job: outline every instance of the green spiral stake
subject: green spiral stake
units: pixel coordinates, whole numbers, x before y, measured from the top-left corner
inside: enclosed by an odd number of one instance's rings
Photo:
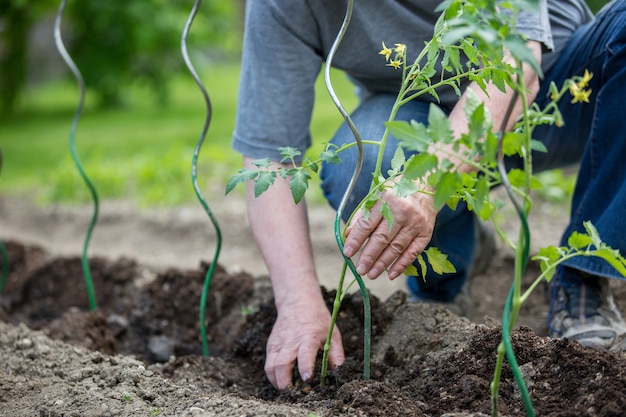
[[[181,41],[181,50],[184,61],[188,69],[199,88],[205,101],[207,112],[204,124],[199,138],[193,153],[191,174],[194,190],[198,199],[211,220],[216,232],[217,243],[213,259],[207,272],[201,297],[199,318],[202,341],[203,355],[207,356],[209,355],[205,321],[206,311],[206,303],[211,280],[215,270],[221,249],[222,240],[221,231],[216,218],[206,202],[203,196],[197,181],[197,161],[200,150],[206,136],[210,124],[212,112],[211,102],[206,89],[200,79],[189,57],[187,47],[187,37],[190,29],[201,3],[201,0],[196,0],[183,30]]]
[[[519,306],[514,306],[514,299],[520,290],[522,277],[526,267],[530,249],[530,230],[527,218],[527,212],[517,199],[508,178],[504,162],[503,145],[503,138],[507,124],[519,94],[515,91],[509,105],[500,129],[500,136],[497,159],[499,172],[502,179],[502,183],[520,219],[521,224],[519,244],[516,249],[515,272],[515,278],[512,284],[503,310],[502,327],[502,341],[499,347],[495,375],[492,384],[492,415],[497,417],[497,395],[502,366],[505,354],[515,379],[528,417],[534,417],[535,413],[530,396],[514,352],[511,339],[511,333],[517,317]]]
[[[61,35],[61,20],[66,4],[66,0],[62,0],[55,19],[54,32],[55,43],[58,51],[73,74],[79,87],[79,102],[75,112],[70,131],[69,140],[69,147],[73,160],[83,179],[90,191],[94,202],[94,211],[85,237],[82,255],[82,268],[88,294],[90,309],[94,312],[97,308],[96,299],[88,259],[88,248],[92,233],[98,218],[99,207],[97,191],[82,167],[75,146],[75,134],[82,110],[84,106],[85,94],[85,84],[81,74],[65,47]]]
[[[343,242],[343,238],[340,228],[340,224],[343,212],[361,171],[363,160],[363,143],[359,133],[350,117],[336,95],[330,79],[330,74],[331,64],[335,54],[348,28],[352,15],[354,4],[354,0],[349,0],[345,16],[339,32],[329,52],[326,62],[324,76],[327,89],[334,103],[349,127],[356,141],[358,153],[357,163],[350,181],[337,210],[334,227],[336,240],[342,255],[344,247]],[[370,378],[371,311],[369,294],[361,276],[357,272],[352,260],[344,256],[344,263],[349,267],[353,275],[359,286],[364,306],[364,361],[363,378],[366,380]],[[336,299],[332,318],[336,318],[339,301]],[[339,286],[337,293],[337,298],[341,298],[341,291],[342,281]],[[331,324],[328,340],[330,340],[330,333],[334,327]],[[328,348],[325,346],[324,353],[326,357]],[[323,363],[325,367],[327,361],[324,357]],[[321,374],[325,376],[325,368]],[[345,266],[342,275],[345,273]]]

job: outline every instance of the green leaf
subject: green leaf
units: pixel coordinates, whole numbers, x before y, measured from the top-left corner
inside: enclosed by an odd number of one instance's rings
[[[259,173],[258,177],[254,183],[254,189],[255,197],[258,197],[270,187],[274,182],[277,175],[275,171],[264,171]]]
[[[297,149],[293,147],[279,147],[278,150],[283,157],[282,162],[293,159],[297,156],[301,155],[301,152]]]
[[[241,168],[243,169],[238,170],[238,173],[230,177],[227,183],[225,193],[226,194],[230,193],[238,184],[243,183],[249,180],[254,180],[257,176],[259,171],[246,168]]]
[[[426,153],[422,153],[414,155],[406,162],[405,167],[403,174],[404,178],[411,180],[421,178],[428,172],[434,169],[438,166],[438,159],[435,155]]]
[[[441,253],[439,249],[435,247],[430,247],[423,252],[428,256],[428,260],[434,272],[440,275],[450,273],[457,272],[454,266],[448,259],[448,255]]]
[[[436,208],[442,207],[451,196],[455,194],[458,187],[460,181],[460,177],[458,173],[454,172],[447,172],[442,174],[440,178],[435,187],[434,203]]]
[[[294,200],[296,204],[300,202],[308,188],[308,182],[311,178],[309,174],[305,171],[299,168],[291,177],[289,184],[292,194]]]
[[[526,139],[526,135],[522,133],[512,132],[508,132],[504,135],[502,148],[504,155],[509,156],[517,154],[522,156],[521,150],[525,143]]]
[[[521,61],[526,63],[530,65],[533,69],[539,76],[541,79],[543,76],[542,71],[534,55],[526,43],[520,36],[516,35],[508,35],[504,40],[504,46],[513,56]]]
[[[431,134],[432,140],[436,142],[450,143],[454,140],[449,119],[440,107],[431,103],[428,116],[428,130]]]
[[[409,180],[403,177],[401,180],[395,183],[392,190],[394,194],[399,197],[406,197],[415,193],[419,191],[419,189],[415,183],[415,182]]]
[[[327,163],[334,164],[338,164],[342,162],[335,149],[328,148],[320,154],[322,161]]]
[[[381,212],[383,219],[387,220],[388,226],[388,230],[391,231],[393,227],[394,221],[393,215],[391,210],[389,206],[386,201],[382,202]]]
[[[391,169],[388,176],[392,176],[400,172],[405,161],[405,157],[404,152],[401,146],[398,146],[395,151],[394,155],[391,161]]]
[[[271,160],[268,158],[264,158],[262,159],[253,160],[251,163],[251,164],[259,168],[269,168],[271,165]]]
[[[522,188],[526,186],[526,174],[523,170],[515,168],[517,169],[511,169],[507,174],[508,179],[512,186]],[[534,177],[530,177],[530,189],[537,189],[542,187],[542,186],[539,180]]]
[[[606,261],[618,271],[622,276],[626,277],[626,266],[624,258],[620,256],[619,251],[612,249],[608,247],[605,247],[596,251],[595,250],[595,255],[600,257]]]
[[[421,152],[426,151],[431,141],[426,128],[423,124],[413,121],[410,123],[406,121],[391,121],[389,122],[385,122],[385,125],[389,131],[389,133],[397,139],[405,149]]]
[[[536,260],[540,260],[549,264],[553,264],[557,262],[563,255],[562,249],[552,245],[546,247],[540,248],[537,254],[531,259]]]
[[[475,211],[479,213],[483,211],[483,206],[488,205],[489,201],[489,189],[488,180],[485,176],[481,176],[478,180],[475,190]]]
[[[531,140],[530,146],[531,144],[531,149],[538,152],[546,153],[548,152],[546,147],[544,143],[540,141],[536,140]]]
[[[597,248],[604,246],[602,241],[597,230],[593,224],[589,221],[586,221],[582,223],[591,238],[594,245]]]
[[[587,247],[593,243],[592,239],[589,235],[583,234],[575,231],[568,237],[568,246],[574,249],[579,250]]]

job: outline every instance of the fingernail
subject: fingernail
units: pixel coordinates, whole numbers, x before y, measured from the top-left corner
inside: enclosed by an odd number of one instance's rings
[[[358,264],[357,267],[357,273],[360,275],[364,275],[367,271],[366,266],[362,264]]]
[[[392,280],[396,278],[399,274],[395,271],[392,271],[388,273],[388,276],[390,280]]]
[[[346,257],[350,257],[354,255],[354,250],[352,246],[345,246],[344,249],[344,254]]]
[[[311,376],[309,373],[304,373],[302,376],[302,380],[305,381],[309,380]]]

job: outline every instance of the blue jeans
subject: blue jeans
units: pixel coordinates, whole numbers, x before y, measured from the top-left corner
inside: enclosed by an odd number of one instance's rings
[[[556,63],[545,76],[536,100],[542,108],[549,100],[549,84],[554,81],[558,87],[567,79],[575,75],[582,75],[587,68],[594,75],[588,86],[592,89],[590,103],[572,104],[567,94],[561,101],[559,107],[565,121],[564,127],[540,126],[535,131],[534,137],[544,143],[549,152],[533,154],[533,171],[538,172],[580,163],[580,167],[573,199],[570,223],[562,236],[562,244],[566,244],[568,236],[574,231],[584,231],[582,223],[589,220],[594,224],[605,242],[626,255],[626,167],[626,17],[626,1],[618,0],[606,7],[593,22],[578,29]],[[461,204],[454,211],[445,207],[438,215],[431,244],[447,254],[457,270],[455,274],[440,276],[429,271],[425,280],[409,276],[408,283],[409,289],[416,298],[440,301],[449,301],[455,298],[468,276],[475,250],[474,215]],[[386,94],[377,94],[364,99],[351,116],[363,139],[381,139],[395,96]],[[356,148],[341,153],[343,163],[338,165],[324,164],[321,174],[323,192],[330,204],[336,209],[348,184],[356,162]],[[348,216],[368,191],[378,147],[365,145],[364,165],[356,187],[344,211],[344,218]],[[599,276],[621,278],[620,274],[603,260],[591,257],[578,257],[567,262],[567,266]],[[401,107],[395,119],[427,123],[429,103],[415,100]],[[351,131],[344,123],[330,142],[340,146],[354,141]],[[382,172],[387,172],[398,142],[391,136],[386,150]],[[520,167],[521,161],[511,158],[506,162],[509,168]],[[567,282],[567,276],[557,271],[557,277]]]

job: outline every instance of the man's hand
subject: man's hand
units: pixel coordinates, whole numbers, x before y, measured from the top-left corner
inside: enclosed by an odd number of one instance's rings
[[[380,201],[371,209],[367,219],[363,211],[356,214],[346,231],[347,236],[344,246],[344,254],[348,257],[353,257],[362,247],[362,251],[356,263],[357,272],[362,275],[366,275],[371,279],[375,279],[387,269],[389,278],[393,279],[400,275],[417,257],[425,248],[432,236],[437,212],[434,207],[433,196],[423,193],[417,193],[403,198],[394,196],[392,191],[388,190],[382,193],[382,197],[387,203],[393,215],[393,224],[391,228],[382,215]]]
[[[278,316],[268,340],[266,351],[265,373],[273,386],[278,389],[284,389],[293,383],[293,370],[296,360],[301,378],[306,381],[313,376],[317,354],[322,349],[325,342],[330,324],[330,314],[321,297],[316,301],[309,299],[300,300],[296,305],[284,306],[279,309]],[[329,368],[335,368],[342,364],[345,359],[340,332],[334,328],[329,354]]]

